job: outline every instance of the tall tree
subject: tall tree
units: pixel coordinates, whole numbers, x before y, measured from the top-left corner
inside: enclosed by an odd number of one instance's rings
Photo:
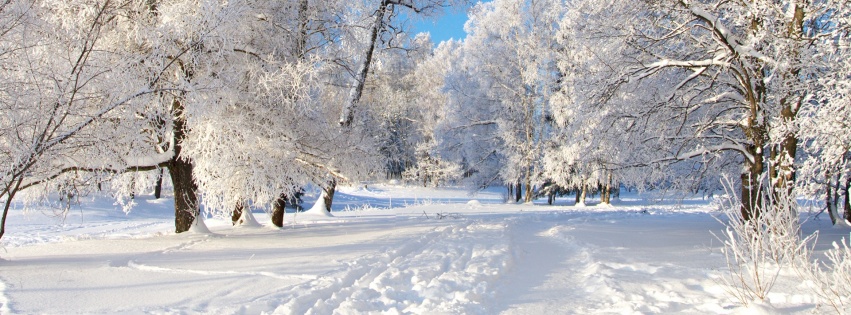
[[[843,2],[754,1],[750,2],[700,1],[681,1],[653,2],[639,22],[628,44],[645,53],[636,58],[635,70],[631,75],[632,80],[645,80],[658,88],[657,101],[641,114],[643,119],[654,118],[658,141],[676,149],[665,156],[661,155],[653,162],[687,160],[728,151],[742,161],[741,188],[742,214],[746,219],[759,215],[762,193],[791,194],[797,171],[795,160],[798,140],[794,125],[800,108],[812,95],[807,87],[813,81],[810,75],[813,40],[823,35],[816,32],[807,33],[804,26],[830,15],[831,10],[845,11]]]
[[[477,5],[473,10],[471,21],[467,26],[468,35],[463,44],[464,55],[468,68],[477,67],[481,74],[472,79],[481,81],[480,86],[485,88],[486,97],[473,100],[480,109],[490,103],[497,104],[498,110],[485,120],[498,127],[498,136],[502,141],[502,149],[507,159],[505,167],[500,171],[501,177],[510,182],[522,183],[526,187],[525,202],[531,202],[534,196],[533,186],[541,182],[539,163],[542,157],[543,144],[549,133],[547,120],[550,100],[556,85],[558,74],[554,57],[557,44],[555,34],[564,9],[562,1],[550,0],[521,1],[498,0]]]
[[[152,168],[146,159],[139,159],[132,145],[122,141],[134,138],[120,136],[127,129],[114,123],[131,117],[137,105],[161,89],[159,84],[165,71],[171,71],[174,63],[156,61],[162,56],[155,50],[144,55],[133,54],[123,48],[134,43],[125,35],[136,27],[138,21],[132,18],[140,9],[138,1],[109,1],[93,3],[78,1],[21,1],[4,1],[0,10],[0,23],[4,29],[0,38],[3,90],[0,94],[0,104],[4,113],[0,123],[0,154],[4,164],[0,179],[4,206],[0,237],[5,231],[5,221],[14,198],[21,190],[38,185],[44,188],[41,193],[49,193],[56,182],[79,179],[78,172],[118,173],[129,169]]]

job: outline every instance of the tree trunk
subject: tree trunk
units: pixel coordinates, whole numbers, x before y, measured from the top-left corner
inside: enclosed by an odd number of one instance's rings
[[[175,218],[175,227],[177,233],[185,232],[189,230],[198,212],[197,197],[196,192],[197,188],[192,175],[192,164],[180,158],[176,157],[169,163],[169,171],[174,188]]]
[[[379,32],[383,24],[384,15],[387,8],[387,1],[383,0],[375,14],[375,19],[370,32],[370,37],[367,50],[363,60],[356,74],[355,80],[345,104],[343,106],[339,122],[342,127],[349,127],[354,117],[354,108],[360,100],[368,74],[374,50],[378,37]]]
[[[278,227],[283,227],[283,222],[285,212],[286,198],[287,198],[285,194],[281,194],[275,201],[273,204],[273,209],[272,213],[271,220],[274,225]]]
[[[796,152],[799,140],[793,128],[785,128],[784,133],[780,136],[781,141],[777,146],[772,146],[771,157],[771,164],[769,168],[770,179],[773,186],[775,200],[782,198],[794,198],[793,191],[795,184],[797,169],[795,163]],[[801,96],[791,90],[788,95],[784,96],[780,101],[780,123],[790,126],[794,126],[802,102]],[[788,37],[798,39],[802,37],[804,30],[804,23],[805,13],[802,6],[795,4],[794,13],[788,27]],[[792,67],[788,72],[783,74],[787,81],[800,81],[800,68]],[[789,52],[793,60],[800,60],[799,53],[795,45]]]
[[[238,202],[232,212],[232,225],[236,225],[242,216],[244,209],[242,202]]]
[[[575,190],[575,204],[579,204],[581,196],[581,188],[579,187],[578,186]]]
[[[159,168],[158,173],[159,173],[156,182],[154,189],[154,195],[155,199],[159,199],[161,196],[162,187],[163,179],[163,172],[162,168]]]
[[[555,197],[553,193],[551,192],[547,194],[548,196],[548,205],[552,205],[554,201]]]
[[[518,180],[515,184],[515,203],[519,202],[522,197],[522,187],[520,181]]]
[[[753,163],[745,159],[746,168],[741,177],[741,199],[742,205],[741,212],[743,220],[749,220],[758,217],[761,210],[762,202],[761,176],[764,171],[764,165],[761,152],[762,146],[762,141],[760,138],[755,144],[747,145],[746,149],[754,158]]]
[[[0,218],[0,240],[5,233],[6,222],[11,205],[13,199],[21,185],[24,176],[22,176],[15,181],[13,177],[13,183],[7,186],[6,199],[4,203],[4,207],[3,211],[2,218]]]
[[[782,140],[780,144],[771,147],[770,158],[769,174],[775,200],[785,196],[791,198],[795,184],[797,169],[795,165],[795,160],[798,143],[797,135],[790,131],[782,136]],[[796,118],[797,109],[800,104],[788,104],[785,98],[782,102],[781,117],[783,122],[789,124],[793,124]]]
[[[851,186],[851,177],[848,177],[843,188],[844,196],[844,209],[845,219],[850,222],[851,222],[851,200],[851,196],[849,196],[849,186]]]
[[[586,204],[587,189],[587,185],[583,184],[581,188],[581,195],[579,201],[580,204]]]
[[[183,113],[184,109],[180,100],[174,99],[172,106],[174,121],[173,134],[174,156],[168,164],[169,173],[171,177],[174,190],[175,218],[175,227],[178,234],[189,230],[198,213],[197,194],[197,187],[192,173],[193,169],[193,164],[180,156],[182,149],[182,143],[186,136],[186,122]]]
[[[837,211],[837,206],[834,201],[833,194],[833,186],[830,181],[832,181],[830,172],[825,173],[825,178],[826,210],[828,213],[832,224],[835,225],[840,217]]]
[[[327,184],[327,186],[322,188],[323,192],[322,196],[321,196],[324,200],[326,211],[331,212],[332,204],[337,184],[335,179],[331,179]]]
[[[307,48],[308,26],[309,22],[308,11],[308,0],[300,0],[299,5],[298,20],[299,18],[299,34],[296,46],[298,59],[303,60],[306,58]]]
[[[530,203],[533,201],[534,193],[534,188],[531,183],[531,177],[530,172],[527,172],[525,181],[526,189],[526,193],[524,202],[526,203]]]

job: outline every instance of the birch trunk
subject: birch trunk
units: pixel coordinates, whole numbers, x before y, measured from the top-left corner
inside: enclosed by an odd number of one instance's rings
[[[375,18],[370,32],[370,36],[366,53],[362,62],[356,73],[355,81],[343,106],[339,122],[341,126],[346,127],[350,126],[354,116],[354,110],[361,97],[369,70],[374,50],[380,30],[383,25],[384,16],[387,6],[387,1],[383,0],[375,14]]]

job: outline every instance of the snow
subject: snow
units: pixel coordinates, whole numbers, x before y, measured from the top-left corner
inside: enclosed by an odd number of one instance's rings
[[[0,252],[0,314],[61,313],[112,313],[321,314],[402,313],[489,314],[683,313],[688,314],[807,314],[818,311],[815,298],[793,274],[783,273],[767,303],[740,306],[726,292],[718,277],[727,269],[720,243],[710,232],[721,235],[723,227],[715,218],[714,206],[700,198],[666,201],[626,194],[613,206],[600,207],[590,198],[585,208],[574,208],[572,195],[557,200],[555,205],[505,204],[499,188],[470,196],[464,189],[441,189],[372,184],[367,187],[340,187],[335,198],[333,216],[303,213],[286,213],[284,228],[273,228],[265,212],[252,213],[264,228],[233,227],[229,217],[208,217],[201,224],[209,230],[175,235],[170,200],[154,200],[149,196],[137,196],[138,208],[126,215],[106,198],[93,198],[61,220],[49,209],[13,210]],[[808,220],[805,231],[821,230],[819,249],[849,234],[847,230],[830,229],[829,220]],[[307,195],[305,202],[313,202],[319,194]]]

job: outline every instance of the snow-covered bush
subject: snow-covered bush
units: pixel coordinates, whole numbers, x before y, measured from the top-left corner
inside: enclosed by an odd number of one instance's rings
[[[420,182],[424,187],[430,185],[434,187],[447,184],[459,179],[463,173],[461,165],[444,159],[440,155],[433,151],[435,146],[434,141],[418,144],[416,150],[416,154],[417,164],[402,173],[403,178],[408,182]]]
[[[851,313],[851,297],[848,296],[851,291],[851,248],[843,237],[841,244],[834,242],[833,247],[825,253],[826,261],[811,260],[808,254],[804,260],[800,260],[797,268],[804,281],[814,287],[814,291],[819,297],[824,304],[828,304],[839,314],[847,314]]]
[[[722,236],[716,236],[725,244],[722,250],[726,258],[728,271],[720,280],[727,286],[727,292],[745,306],[749,306],[753,303],[759,304],[768,303],[767,296],[775,283],[782,268],[794,265],[803,258],[808,257],[809,246],[815,238],[816,234],[802,238],[796,200],[791,196],[781,195],[764,194],[762,199],[757,205],[758,214],[747,220],[743,217],[741,200],[737,198],[721,198],[721,209],[727,219],[721,221],[727,226]],[[728,195],[733,196],[732,184],[726,184]]]

